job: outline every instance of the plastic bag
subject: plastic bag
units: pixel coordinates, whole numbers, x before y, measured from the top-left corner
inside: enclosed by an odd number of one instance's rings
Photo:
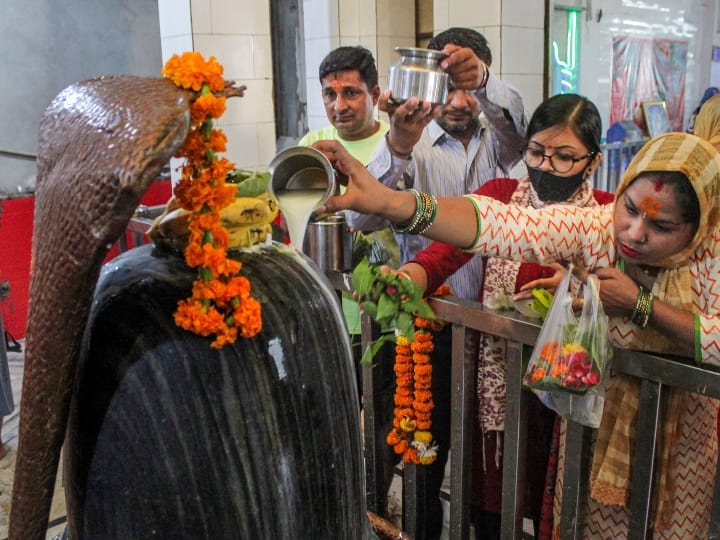
[[[533,390],[569,392],[580,395],[600,386],[612,353],[608,331],[608,318],[603,309],[599,294],[599,285],[596,275],[590,275],[584,289],[584,302],[581,316],[577,318],[572,309],[572,296],[569,286],[572,269],[571,265],[558,288],[530,358],[523,382]]]

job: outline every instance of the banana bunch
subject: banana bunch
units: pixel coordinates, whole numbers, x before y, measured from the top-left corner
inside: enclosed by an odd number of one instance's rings
[[[249,176],[238,182],[238,189],[235,201],[220,211],[221,224],[227,229],[229,236],[228,248],[245,247],[265,241],[272,230],[271,224],[279,213],[277,201],[266,191],[252,196],[259,189],[267,189],[267,181],[262,186],[255,174]],[[187,246],[189,235],[189,212],[180,207],[174,196],[168,202],[164,211],[153,223],[147,233],[154,243],[182,250]],[[249,189],[244,180],[250,181],[253,185],[253,189]]]

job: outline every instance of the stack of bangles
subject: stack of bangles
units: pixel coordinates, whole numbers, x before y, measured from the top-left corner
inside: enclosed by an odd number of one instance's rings
[[[646,290],[641,286],[640,287],[639,292],[634,305],[633,311],[630,317],[630,320],[641,328],[645,328],[648,324],[652,313],[653,305],[653,296],[651,292]]]
[[[392,228],[397,232],[406,234],[421,235],[425,233],[433,224],[437,216],[438,210],[438,205],[437,200],[434,196],[424,192],[419,192],[413,189],[406,190],[413,194],[416,200],[416,209],[413,218],[404,226],[392,224]]]

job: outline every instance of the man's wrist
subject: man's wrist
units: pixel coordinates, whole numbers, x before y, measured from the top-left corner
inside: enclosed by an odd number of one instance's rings
[[[401,149],[399,149],[392,144],[390,140],[389,132],[385,134],[386,144],[392,156],[407,160],[411,158],[412,152],[412,147],[409,151],[405,152]]]

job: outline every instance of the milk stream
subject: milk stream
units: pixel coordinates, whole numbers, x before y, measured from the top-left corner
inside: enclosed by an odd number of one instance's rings
[[[315,190],[284,190],[276,194],[278,204],[283,215],[287,226],[291,244],[296,250],[302,252],[303,244],[307,227],[311,214],[323,197],[325,193],[325,189],[317,189]]]

